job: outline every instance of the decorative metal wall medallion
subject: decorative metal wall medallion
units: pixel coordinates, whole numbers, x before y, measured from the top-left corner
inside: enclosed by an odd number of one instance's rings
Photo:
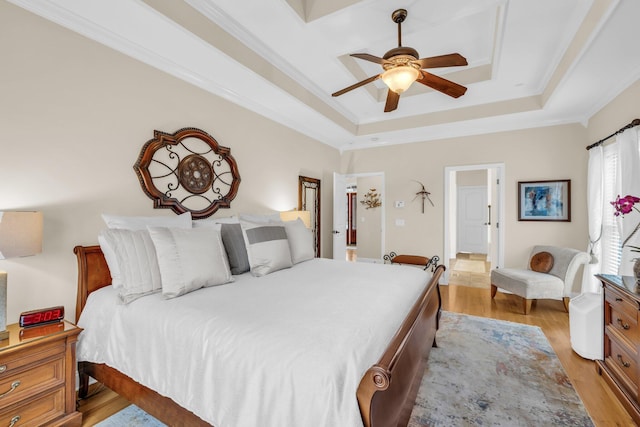
[[[213,182],[214,173],[212,165],[202,155],[192,154],[180,161],[178,168],[179,175],[178,179],[181,185],[188,191],[192,193],[199,194],[205,193],[211,186]]]
[[[231,200],[235,198],[241,180],[235,160],[231,155],[229,148],[220,146],[215,139],[205,132],[195,128],[183,128],[172,134],[154,130],[154,138],[145,143],[134,166],[137,175],[143,190],[154,202],[154,208],[170,208],[177,213],[191,212],[193,218],[205,218],[213,214],[220,208],[229,208]]]

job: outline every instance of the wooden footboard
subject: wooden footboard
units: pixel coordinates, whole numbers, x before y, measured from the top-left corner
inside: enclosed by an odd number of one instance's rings
[[[97,364],[86,362],[80,362],[78,367],[81,378],[90,376],[133,403],[155,417],[172,427],[182,426],[187,427],[200,427],[211,426],[191,412],[175,403],[172,399],[161,395],[154,391],[138,383],[129,377],[116,370],[104,364]]]
[[[387,427],[406,426],[408,421],[424,370],[427,356],[435,340],[440,311],[440,296],[438,286],[439,279],[445,266],[439,266],[405,320],[378,362],[367,371],[361,381],[357,391],[357,398],[365,427]],[[88,376],[92,377],[170,426],[204,426],[208,424],[175,402],[136,382],[122,373],[103,364],[79,362],[80,386],[79,397],[86,397],[88,389]],[[73,248],[78,260],[78,288],[76,314],[77,321],[90,293],[111,284],[111,277],[105,260],[99,246],[77,247]]]
[[[365,427],[391,427],[407,425],[425,368],[427,357],[432,346],[435,346],[435,337],[438,325],[441,304],[438,283],[439,279],[446,267],[438,266],[429,283],[378,362],[367,371],[361,381],[357,391],[357,398]]]

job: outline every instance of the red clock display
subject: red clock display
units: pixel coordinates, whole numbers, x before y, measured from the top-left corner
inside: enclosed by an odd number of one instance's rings
[[[40,325],[50,323],[60,322],[64,317],[64,307],[60,306],[42,309],[38,309],[21,313],[19,320],[20,327],[27,327]]]

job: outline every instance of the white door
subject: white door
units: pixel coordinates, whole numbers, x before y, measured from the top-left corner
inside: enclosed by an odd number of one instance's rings
[[[346,260],[346,221],[347,217],[346,210],[346,176],[338,173],[334,173],[333,180],[333,201],[334,205],[333,214],[333,259],[340,260]]]
[[[457,245],[458,252],[466,252],[487,254],[488,250],[489,232],[488,224],[489,220],[488,215],[488,205],[487,188],[484,186],[458,186]]]

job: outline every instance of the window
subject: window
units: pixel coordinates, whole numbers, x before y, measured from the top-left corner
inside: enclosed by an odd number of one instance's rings
[[[614,210],[610,202],[614,200],[620,191],[617,182],[618,156],[617,147],[615,143],[604,147],[603,154],[603,205],[602,255],[601,272],[607,274],[616,274],[621,261],[621,239],[619,230],[616,222],[616,218],[613,214]]]
[[[614,215],[614,209],[611,203],[619,195],[627,195],[622,193],[622,184],[620,181],[620,162],[618,158],[618,143],[616,142],[603,147],[603,223],[601,265],[601,272],[607,274],[619,274],[618,270],[621,263],[622,253],[622,238],[620,234],[620,229],[617,218]],[[638,144],[638,154],[640,157],[640,144]],[[638,137],[640,141],[640,133]]]

